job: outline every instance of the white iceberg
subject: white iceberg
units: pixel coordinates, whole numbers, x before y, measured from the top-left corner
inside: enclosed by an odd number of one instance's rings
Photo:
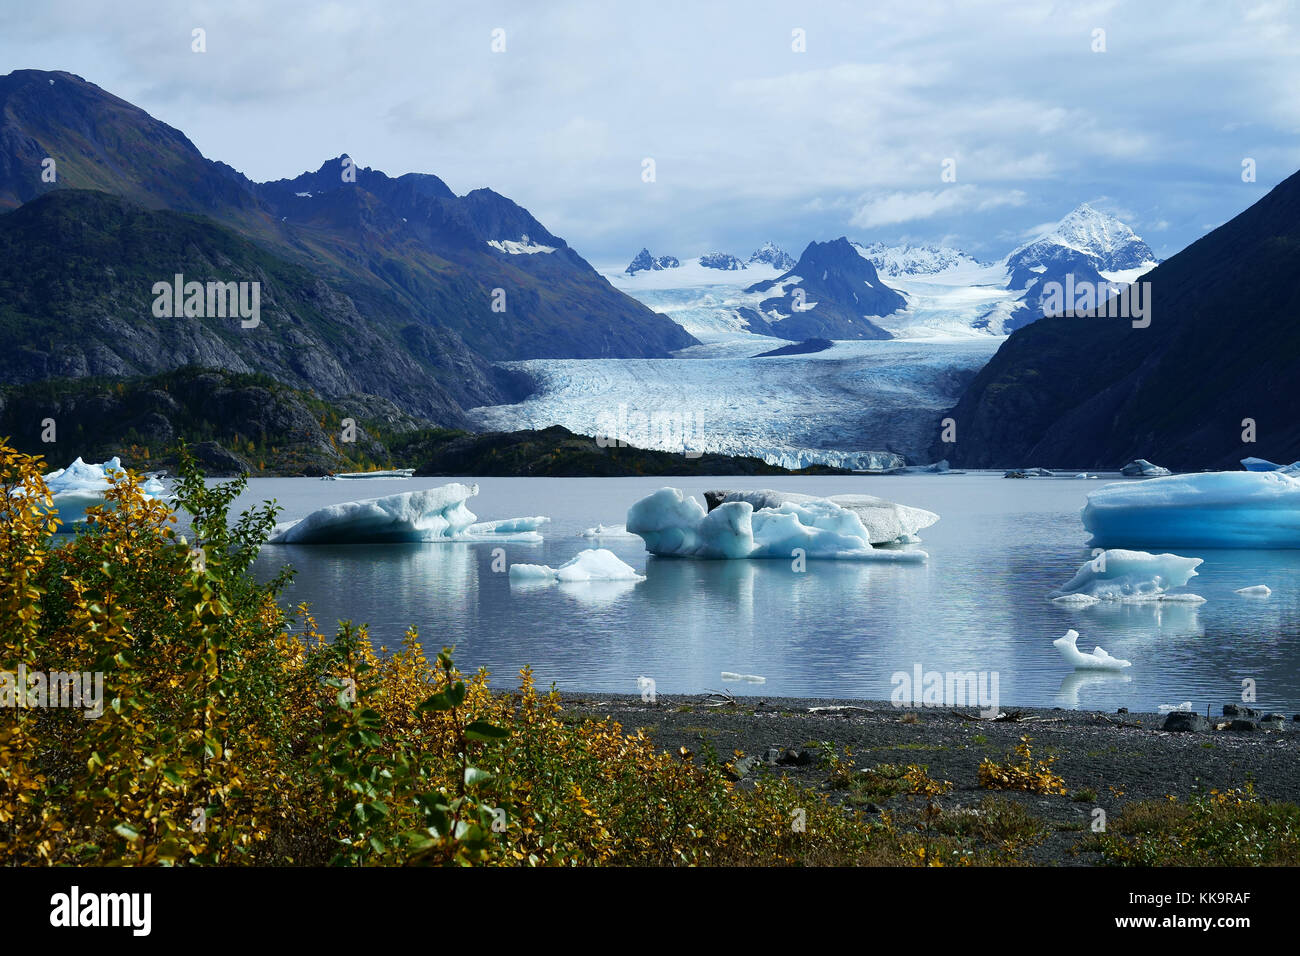
[[[1130,477],[1161,477],[1171,475],[1169,469],[1154,464],[1144,459],[1138,459],[1128,463],[1121,468],[1121,474]]]
[[[1078,632],[1070,628],[1065,635],[1052,642],[1064,660],[1077,670],[1095,670],[1118,671],[1131,666],[1131,662],[1113,657],[1098,645],[1090,654],[1085,654],[1077,648]]]
[[[609,525],[599,524],[591,528],[586,529],[579,533],[579,537],[588,538],[627,537],[637,537],[628,531],[624,525]]]
[[[1054,603],[1088,605],[1103,601],[1137,602],[1170,600],[1201,604],[1205,599],[1190,594],[1170,595],[1166,593],[1172,588],[1184,586],[1197,573],[1195,569],[1204,561],[1199,558],[1187,558],[1168,553],[1156,555],[1140,551],[1115,549],[1102,552],[1082,565],[1071,580],[1052,594]]]
[[[869,544],[913,543],[920,540],[916,533],[938,522],[940,515],[926,510],[899,504],[874,496],[862,494],[845,494],[819,498],[815,496],[764,489],[748,491],[711,491],[704,494],[710,510],[725,502],[747,502],[757,511],[762,509],[777,510],[784,504],[808,505],[813,502],[830,502],[857,515],[866,531]]]
[[[509,574],[512,579],[568,583],[616,581],[642,581],[646,578],[607,549],[589,549],[581,552],[569,561],[557,568],[544,565],[518,563],[510,565]]]
[[[1191,701],[1185,701],[1177,705],[1165,704],[1158,705],[1157,709],[1159,713],[1165,714],[1177,712],[1182,713],[1192,711],[1193,706]]]
[[[929,557],[922,551],[873,548],[869,533],[857,513],[826,499],[811,498],[802,504],[787,500],[777,508],[756,509],[749,501],[724,501],[708,513],[695,498],[686,496],[677,488],[664,488],[636,502],[628,511],[626,529],[644,539],[647,550],[654,555],[715,559],[774,558],[790,559],[798,548],[808,559],[825,559],[921,562]]]
[[[109,473],[125,471],[119,457],[114,457],[101,464],[86,463],[79,457],[66,468],[51,471],[43,477],[53,500],[53,510],[57,512],[61,523],[61,530],[71,530],[72,525],[85,521],[87,508],[105,504],[105,494],[111,485]],[[146,499],[165,498],[170,496],[164,483],[155,476],[142,480],[141,491]]]
[[[466,506],[465,501],[478,493],[478,486],[452,483],[430,489],[328,505],[299,520],[278,525],[270,544],[387,543],[494,540],[539,541],[542,537],[534,530],[548,518],[506,519],[478,524],[477,517]]]
[[[1106,485],[1090,493],[1081,517],[1085,528],[1093,535],[1090,544],[1103,547],[1170,548],[1300,548],[1300,469],[1286,468],[1275,471],[1209,472]]]
[[[745,674],[730,672],[720,672],[721,679],[751,683],[766,683],[766,677],[758,675]]]
[[[1267,585],[1256,585],[1237,589],[1236,588],[1235,593],[1246,596],[1252,596],[1267,597],[1273,592]]]

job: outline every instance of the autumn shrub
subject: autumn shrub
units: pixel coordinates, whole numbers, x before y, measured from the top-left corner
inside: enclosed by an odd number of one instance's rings
[[[1024,736],[1014,750],[1015,758],[999,763],[987,758],[982,759],[978,769],[980,787],[993,790],[1016,790],[1039,794],[1065,794],[1067,790],[1064,780],[1052,771],[1051,767],[1056,758],[1034,759],[1030,744],[1031,738]]]

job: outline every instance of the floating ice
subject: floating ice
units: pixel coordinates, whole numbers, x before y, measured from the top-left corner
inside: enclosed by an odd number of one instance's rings
[[[87,508],[105,504],[105,493],[111,485],[109,474],[124,471],[120,458],[114,457],[101,464],[86,463],[79,457],[65,468],[52,471],[43,477],[53,500],[53,511],[57,511],[61,522],[60,530],[72,530],[72,525],[85,521]],[[142,494],[149,499],[170,497],[162,480],[152,476],[141,483]]]
[[[586,529],[578,534],[582,538],[627,537],[637,537],[627,531],[624,525],[609,525],[599,524],[594,527]]]
[[[1159,713],[1186,712],[1190,712],[1193,706],[1191,701],[1185,701],[1180,704],[1175,705],[1167,704],[1160,704],[1157,708]]]
[[[297,521],[278,525],[270,544],[378,543],[494,540],[537,541],[542,538],[534,529],[549,519],[534,517],[477,523],[477,518],[465,505],[466,500],[478,493],[478,486],[453,483],[430,489],[325,506]]]
[[[721,672],[720,677],[725,680],[739,681],[753,683],[766,683],[766,677],[755,675],[742,674],[730,672]]]
[[[1139,483],[1108,484],[1090,493],[1082,515],[1083,526],[1092,534],[1091,544],[1098,546],[1224,548],[1300,548],[1300,470],[1287,469],[1265,472],[1234,471],[1202,473],[1159,478]]]
[[[1287,466],[1282,465],[1269,461],[1254,457],[1249,457],[1241,460],[1241,464],[1246,471],[1257,472],[1264,472],[1277,471],[1287,469],[1295,470],[1300,469],[1300,461]]]
[[[857,515],[866,531],[869,542],[873,545],[896,543],[913,543],[920,540],[916,532],[935,524],[940,516],[927,510],[894,503],[874,496],[858,494],[835,495],[825,498],[765,489],[749,491],[705,491],[705,498],[710,510],[725,502],[747,502],[757,511],[762,509],[777,510],[784,504],[808,505],[813,502],[830,502]]]
[[[1121,468],[1121,474],[1125,476],[1158,477],[1168,476],[1172,473],[1166,468],[1154,464],[1144,459],[1138,459],[1128,463]]]
[[[1050,470],[1039,467],[1031,467],[1033,468],[1015,469],[1005,472],[1003,478],[1009,478],[1049,477],[1054,477],[1054,473]]]
[[[465,534],[472,537],[487,535],[496,535],[505,534],[516,535],[539,531],[542,526],[550,521],[550,517],[542,516],[532,516],[473,523],[465,530]]]
[[[1090,654],[1085,654],[1077,648],[1078,632],[1070,628],[1065,635],[1052,642],[1064,660],[1076,669],[1117,671],[1131,666],[1131,662],[1113,657],[1098,645]]]
[[[1235,590],[1235,593],[1247,596],[1261,596],[1266,597],[1272,593],[1271,589],[1266,585],[1256,585],[1242,588]]]
[[[569,561],[557,568],[544,565],[518,563],[510,565],[509,574],[512,579],[569,582],[620,581],[642,581],[646,578],[607,549],[589,549],[581,552]]]
[[[1053,594],[1053,601],[1064,604],[1087,605],[1102,601],[1136,602],[1158,600],[1177,600],[1200,604],[1204,599],[1192,594],[1166,595],[1169,589],[1184,585],[1197,574],[1196,569],[1204,559],[1182,557],[1172,554],[1154,555],[1146,552],[1114,549],[1102,552],[1082,565],[1069,582]]]
[[[644,539],[647,550],[656,555],[715,559],[774,558],[790,559],[799,548],[807,558],[922,562],[928,557],[924,552],[874,548],[858,514],[826,499],[810,499],[802,504],[787,500],[777,508],[755,509],[749,501],[725,501],[708,513],[698,501],[674,488],[663,488],[635,503],[628,511],[626,528]]]

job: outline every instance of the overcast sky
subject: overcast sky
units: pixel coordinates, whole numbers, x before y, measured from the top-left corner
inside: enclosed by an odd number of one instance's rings
[[[626,262],[642,246],[684,258],[715,249],[745,255],[768,237],[797,254],[810,239],[945,241],[992,260],[1085,200],[1123,217],[1165,258],[1248,206],[1300,165],[1300,15],[1289,0],[1114,2],[719,2],[352,2],[305,3],[274,0],[150,3],[139,0],[7,0],[0,15],[0,73],[17,68],[63,69],[78,74],[182,130],[210,158],[224,160],[257,181],[293,176],[341,153],[391,174],[434,172],[459,194],[484,185],[515,199],[595,264]],[[206,30],[206,53],[191,52],[193,29]],[[1241,181],[1246,157],[1257,163],[1257,183]],[[504,52],[493,52],[493,30],[504,30]],[[955,161],[956,182],[941,179],[947,159]],[[654,159],[654,182],[643,181],[644,160]]]

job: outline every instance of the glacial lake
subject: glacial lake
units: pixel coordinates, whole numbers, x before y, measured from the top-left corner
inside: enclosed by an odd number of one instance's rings
[[[540,686],[601,693],[637,693],[637,676],[651,677],[660,697],[726,689],[737,695],[888,700],[896,672],[996,672],[1001,705],[1144,711],[1189,700],[1199,712],[1241,699],[1242,680],[1254,680],[1260,708],[1300,712],[1300,551],[1181,551],[1206,561],[1184,589],[1207,598],[1206,604],[1106,604],[1080,609],[1053,604],[1047,597],[1091,557],[1079,515],[1087,494],[1105,480],[1047,479],[1006,480],[998,472],[963,475],[831,476],[780,478],[454,478],[481,487],[467,505],[482,520],[531,515],[550,515],[542,543],[438,543],[399,545],[265,546],[254,569],[265,580],[286,562],[298,570],[285,603],[308,602],[326,634],[340,618],[368,624],[374,642],[396,649],[408,625],[417,626],[426,650],[455,644],[457,664],[466,670],[487,667],[496,687],[513,687],[518,669],[530,664]],[[810,561],[802,574],[784,560],[702,561],[651,558],[636,537],[582,538],[579,533],[598,524],[622,525],[629,504],[667,484],[703,499],[705,489],[774,488],[816,495],[866,493],[935,511],[942,519],[921,533],[928,564]],[[290,521],[326,504],[438,486],[454,479],[332,481],[252,478],[238,509],[274,497]],[[504,547],[507,561],[561,565],[583,548],[605,546],[647,577],[640,582],[523,586],[493,568],[493,547]],[[1121,675],[1073,672],[1051,644],[1072,627],[1085,653],[1097,644],[1134,665]],[[1268,598],[1243,597],[1233,590],[1261,583],[1273,589]],[[722,672],[765,677],[762,684],[721,678]]]

